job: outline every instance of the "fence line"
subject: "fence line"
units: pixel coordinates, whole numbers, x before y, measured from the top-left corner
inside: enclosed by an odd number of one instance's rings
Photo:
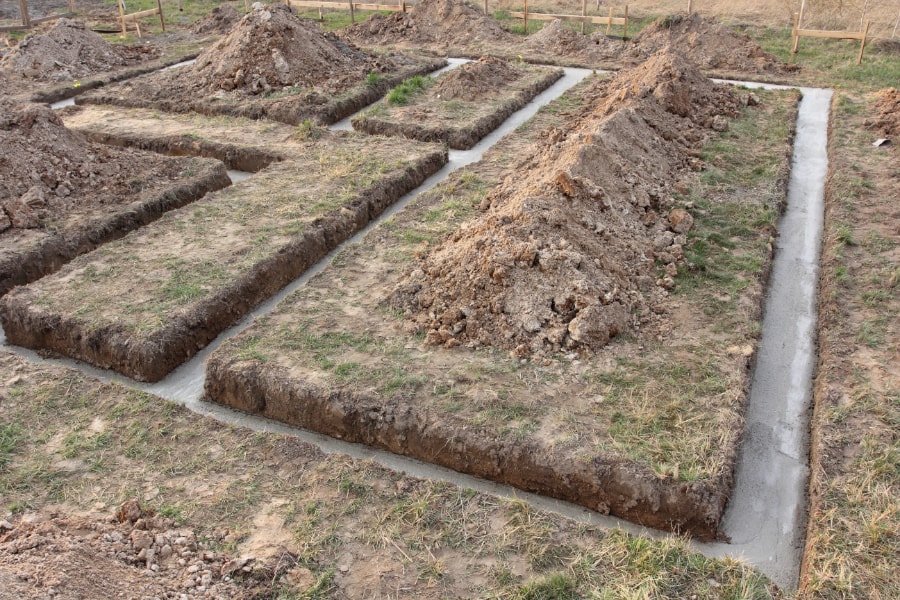
[[[134,13],[126,14],[125,11],[124,0],[118,0],[118,2],[122,32],[120,37],[125,38],[127,34],[127,22],[134,22],[138,37],[142,37],[139,19],[159,14],[162,31],[165,32],[165,25],[161,3],[161,0],[157,0],[157,8],[138,11]]]
[[[26,0],[18,0],[20,15],[20,25],[14,25],[0,26],[0,31],[17,31],[30,29],[36,24],[61,18],[74,16],[75,7],[74,0],[67,0],[67,12],[60,14],[52,15],[36,18],[31,18],[27,6]]]
[[[527,32],[527,23],[529,18],[536,20],[547,21],[558,20],[572,22],[580,22],[582,25],[582,33],[584,33],[584,25],[587,23],[607,25],[606,34],[609,35],[612,25],[621,25],[624,27],[623,34],[623,39],[627,39],[628,23],[628,6],[626,5],[624,9],[624,17],[614,17],[614,8],[610,7],[608,16],[586,16],[586,4],[585,0],[582,1],[582,15],[535,13],[530,13],[527,9],[527,0],[525,0],[522,12],[508,12],[510,17],[523,19],[525,32]]]

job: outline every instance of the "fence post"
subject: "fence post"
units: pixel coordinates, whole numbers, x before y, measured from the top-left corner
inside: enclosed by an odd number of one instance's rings
[[[122,25],[122,31],[121,38],[125,38],[127,35],[127,31],[126,27],[124,7],[123,0],[118,0],[120,18]]]
[[[354,9],[353,0],[349,0],[350,13],[351,19],[351,23],[355,24],[355,16]]]
[[[628,6],[627,4],[625,5],[624,24],[623,39],[623,43],[627,41],[628,35]]]
[[[28,11],[26,0],[19,0],[20,13],[22,25],[26,28],[31,28],[31,22],[30,17]]]
[[[608,20],[606,32],[607,37],[610,34],[613,16],[613,8],[614,7],[610,6]]]
[[[866,44],[866,40],[869,28],[870,23],[867,19],[861,42],[861,46],[856,65],[862,64],[861,63]]]
[[[524,22],[524,34],[527,35],[527,25],[528,21],[527,10],[527,0],[524,0],[523,16]]]
[[[165,24],[163,14],[163,10],[161,4],[161,0],[157,0],[157,3],[159,11],[159,15],[161,24],[161,28],[164,33],[165,31]]]
[[[586,8],[587,0],[582,0],[581,16],[584,17],[586,16]],[[581,33],[585,35],[585,22],[586,21],[582,20],[581,27]]]
[[[401,0],[401,9],[404,14],[407,10],[406,5],[406,0]]]
[[[484,0],[484,14],[486,15],[490,14],[488,12],[488,0]]]
[[[688,12],[689,16],[692,12],[692,6],[693,0],[688,0],[687,14]]]

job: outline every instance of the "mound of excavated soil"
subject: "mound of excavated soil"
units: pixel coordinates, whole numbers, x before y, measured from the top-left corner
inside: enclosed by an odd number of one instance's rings
[[[694,152],[705,136],[705,126],[727,127],[727,116],[735,116],[739,102],[734,92],[703,77],[697,68],[673,53],[661,52],[638,67],[597,84],[592,111],[568,130],[552,130],[537,151],[514,170],[518,173],[493,190],[482,204],[483,211],[421,257],[400,282],[388,302],[404,311],[429,344],[491,346],[512,351],[515,356],[539,355],[564,349],[595,350],[630,328],[666,297],[683,256],[682,247],[693,220],[689,212],[675,206],[669,190],[682,170],[699,167]]]
[[[128,46],[109,43],[99,35],[86,28],[84,22],[61,18],[47,33],[28,36],[0,63],[0,67],[14,71],[29,79],[51,82],[58,82],[85,77],[157,57],[160,53],[158,48],[150,46]]]
[[[524,46],[534,51],[548,53],[561,56],[572,56],[586,54],[598,54],[602,56],[612,57],[622,52],[623,42],[610,39],[597,30],[589,35],[584,35],[567,26],[561,20],[554,20],[547,24],[539,31],[529,36]]]
[[[501,91],[502,87],[522,77],[524,71],[506,61],[491,57],[483,57],[478,60],[464,64],[443,76],[435,86],[432,93],[445,100],[457,99],[471,102],[480,99],[490,97]]]
[[[217,34],[224,34],[230,31],[234,25],[241,19],[241,14],[231,4],[222,4],[212,9],[210,13],[200,19],[193,24],[191,28],[191,32],[198,35]]]
[[[664,48],[677,52],[703,69],[710,70],[750,72],[775,74],[795,71],[800,67],[784,63],[771,54],[763,50],[747,34],[740,34],[712,19],[694,13],[687,15],[677,15],[662,17],[642,30],[634,39],[628,53],[637,58],[645,58]]]
[[[217,549],[228,535],[227,531],[217,532],[213,539],[204,540],[194,531],[142,510],[134,500],[119,509],[116,518],[98,514],[91,518],[53,514],[26,513],[16,522],[0,521],[0,598],[123,598],[122,590],[139,590],[142,598],[174,598],[198,595],[210,599],[239,599],[255,597],[253,579],[239,583],[234,581],[236,575],[247,579],[249,570],[261,567],[250,559],[232,557]],[[268,577],[280,570],[269,568]]]
[[[893,88],[887,88],[876,92],[874,108],[877,116],[871,120],[867,120],[866,125],[870,128],[880,132],[884,137],[893,138],[896,143],[896,137],[900,137],[900,90]]]
[[[0,98],[0,191],[0,233],[12,228],[29,229],[40,227],[46,216],[63,214],[78,206],[82,208],[103,202],[110,197],[125,198],[140,190],[131,189],[129,181],[135,174],[157,168],[159,177],[177,177],[183,167],[176,159],[157,157],[152,160],[134,151],[113,148],[88,142],[81,135],[66,128],[52,109],[42,104],[19,104]]]
[[[496,20],[461,0],[422,0],[406,13],[396,12],[388,16],[374,15],[362,23],[351,26],[342,32],[341,37],[363,45],[396,43],[402,41],[424,44],[436,43],[445,46],[458,46],[478,42],[492,42],[509,41],[513,39],[512,34],[505,30]]]

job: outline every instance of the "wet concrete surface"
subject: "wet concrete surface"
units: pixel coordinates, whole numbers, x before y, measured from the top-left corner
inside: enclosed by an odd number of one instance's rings
[[[766,303],[758,359],[752,378],[743,443],[736,468],[736,484],[723,521],[723,529],[731,543],[691,543],[692,547],[708,556],[729,556],[751,563],[787,592],[797,587],[805,533],[808,475],[809,414],[816,357],[815,336],[817,286],[824,213],[824,187],[827,174],[827,128],[832,90],[801,88],[803,95],[799,110],[786,211],[779,224],[779,235]],[[327,266],[342,245],[211,343],[187,363],[156,384],[137,383],[119,375],[69,360],[43,360],[31,351],[9,347],[1,330],[0,345],[34,361],[73,367],[104,381],[117,381],[179,403],[200,414],[259,431],[291,434],[329,453],[339,453],[366,460],[418,477],[440,480],[485,493],[523,499],[536,508],[553,511],[582,522],[658,538],[670,535],[596,513],[572,504],[532,494],[422,462],[273,422],[201,401],[207,357],[225,340],[236,335]],[[478,160],[500,138],[532,117],[538,109],[589,75],[590,69],[565,69],[565,76],[470,150],[450,152],[450,162],[344,244],[357,243],[373,227],[402,208],[416,196],[440,183],[453,171]],[[782,86],[745,82],[728,82],[751,88],[789,89]],[[349,118],[332,125],[331,129],[350,129]],[[453,58],[445,71],[468,61]]]

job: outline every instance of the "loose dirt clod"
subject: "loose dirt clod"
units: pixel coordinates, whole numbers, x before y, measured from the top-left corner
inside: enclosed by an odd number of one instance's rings
[[[364,22],[349,27],[340,35],[344,38],[362,44],[385,44],[403,41],[418,43],[435,43],[456,46],[480,42],[495,43],[512,40],[513,36],[495,20],[461,0],[423,0],[407,12],[396,12],[388,16],[374,15]]]
[[[25,78],[48,82],[58,82],[86,77],[91,75],[158,57],[161,51],[155,46],[130,46],[109,43],[99,35],[88,29],[83,22],[62,18],[47,33],[28,36],[20,42],[13,52],[0,61],[0,68],[18,72]]]
[[[535,51],[564,56],[571,56],[578,55],[611,57],[616,56],[622,52],[623,42],[609,38],[600,31],[596,31],[588,35],[584,35],[567,26],[560,20],[555,20],[543,26],[539,31],[527,37],[526,47]]]
[[[740,34],[715,20],[694,13],[687,15],[677,15],[662,17],[642,30],[627,53],[638,59],[645,58],[664,48],[677,52],[703,69],[708,70],[749,72],[772,74],[780,74],[797,71],[800,66],[783,63],[773,55],[765,51],[748,36]]]
[[[553,130],[537,153],[516,168],[519,177],[510,177],[487,197],[482,206],[484,213],[460,227],[410,269],[388,302],[404,311],[431,345],[498,346],[519,357],[564,349],[596,350],[615,336],[630,329],[637,316],[652,309],[674,285],[673,277],[683,259],[684,235],[691,225],[691,214],[676,206],[669,189],[681,170],[700,167],[693,151],[705,137],[704,128],[735,114],[740,101],[734,93],[709,81],[692,65],[671,52],[661,52],[642,65],[597,85],[592,112],[570,131]]]

